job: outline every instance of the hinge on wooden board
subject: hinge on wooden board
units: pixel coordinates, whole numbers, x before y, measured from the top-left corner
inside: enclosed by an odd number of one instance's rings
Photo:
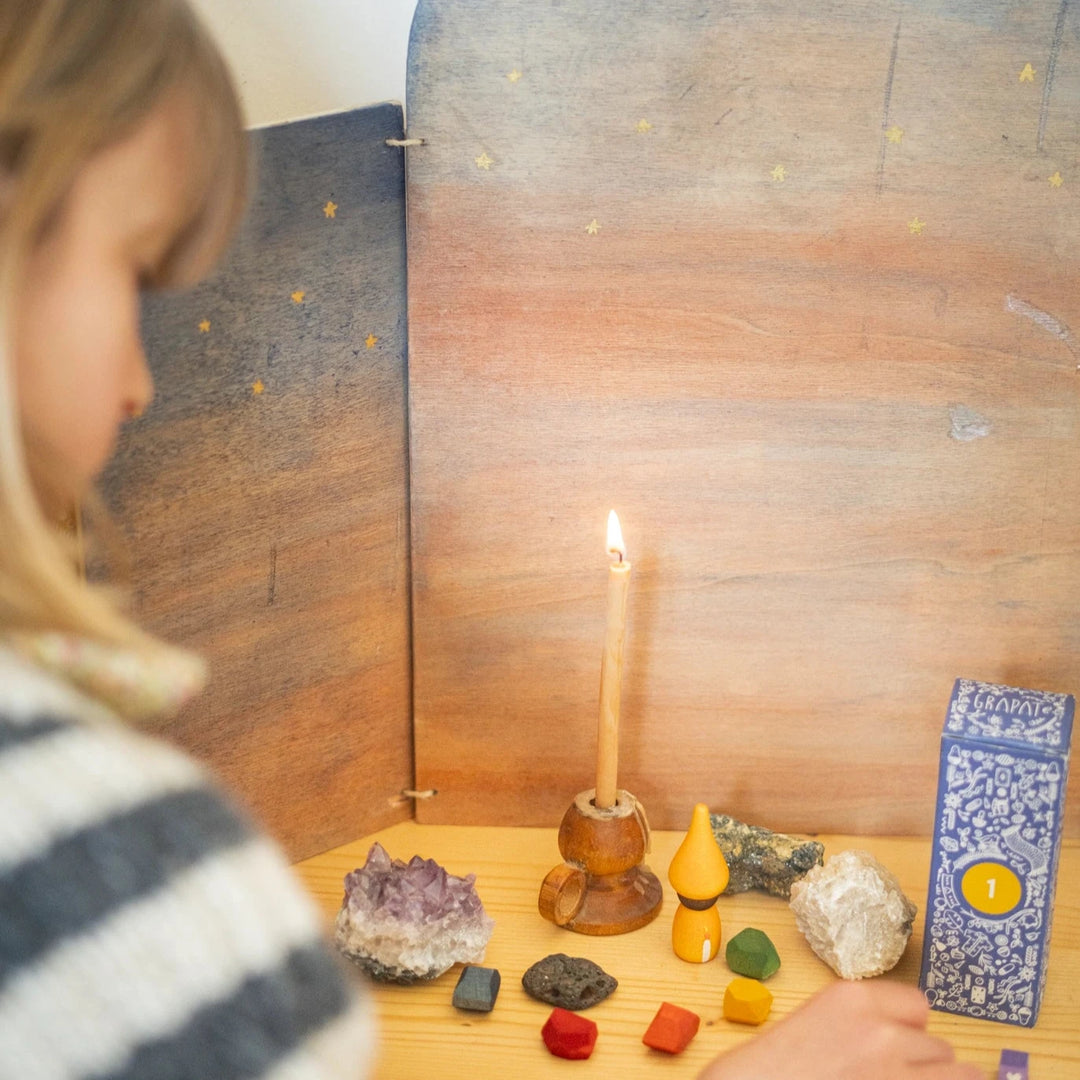
[[[425,800],[433,798],[438,795],[438,789],[417,790],[405,788],[399,792],[398,796],[389,800],[391,806],[399,806],[410,800]]]

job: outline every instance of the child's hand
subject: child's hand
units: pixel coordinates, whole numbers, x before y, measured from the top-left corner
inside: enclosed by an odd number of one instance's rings
[[[929,1008],[920,990],[885,981],[836,983],[807,1002],[777,1026],[734,1051],[715,1060],[700,1075],[699,1080],[905,1080],[985,1080],[983,1072],[975,1066],[956,1062],[951,1044],[926,1032]]]

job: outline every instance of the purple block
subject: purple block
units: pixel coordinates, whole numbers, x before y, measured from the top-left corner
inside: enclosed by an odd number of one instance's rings
[[[960,679],[955,684],[943,731],[933,850],[920,983],[934,1009],[1029,1027],[1037,1021],[1045,981],[1075,700],[1070,695],[1029,690]]]
[[[998,1080],[1028,1080],[1028,1053],[1003,1048],[1000,1058],[998,1074]]]

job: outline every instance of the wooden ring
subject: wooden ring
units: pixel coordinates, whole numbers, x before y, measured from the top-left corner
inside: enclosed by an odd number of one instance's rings
[[[559,926],[565,926],[573,920],[582,908],[587,890],[587,875],[577,867],[565,863],[551,870],[543,881],[540,890],[538,906],[541,915],[547,920]]]

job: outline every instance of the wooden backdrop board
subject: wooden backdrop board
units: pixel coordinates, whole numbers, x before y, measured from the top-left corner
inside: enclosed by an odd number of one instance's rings
[[[943,713],[956,675],[1073,693],[1080,688],[1080,450],[1077,403],[1080,319],[1080,7],[1067,0],[895,0],[797,5],[776,1],[420,0],[409,50],[409,134],[408,183],[411,431],[417,786],[440,791],[418,811],[423,822],[554,824],[576,791],[592,785],[606,571],[603,524],[611,506],[621,514],[633,567],[624,682],[621,782],[643,801],[657,827],[682,828],[695,800],[775,828],[873,833],[930,833]],[[1073,798],[1067,824],[1077,833],[1080,800]]]
[[[219,771],[298,859],[412,813],[398,793],[411,784],[403,150],[385,145],[402,134],[402,107],[386,105],[253,132],[259,179],[242,233],[219,272],[191,293],[152,298],[145,307],[145,334],[157,395],[146,415],[130,426],[106,483],[106,494],[130,540],[138,614],[159,634],[205,653],[212,665],[210,688],[168,732]]]

